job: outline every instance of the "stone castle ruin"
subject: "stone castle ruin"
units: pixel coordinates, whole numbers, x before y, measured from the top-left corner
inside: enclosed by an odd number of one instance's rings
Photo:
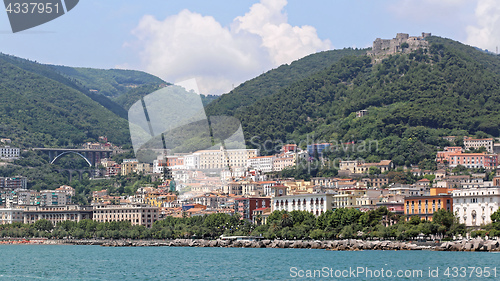
[[[431,36],[431,33],[422,33],[422,36],[409,36],[409,34],[403,33],[397,33],[396,38],[390,39],[383,39],[377,38],[373,43],[372,50],[367,52],[367,56],[377,57],[381,56],[383,57],[394,54],[399,53],[409,53],[416,50],[420,48],[428,48],[428,43],[424,38]]]

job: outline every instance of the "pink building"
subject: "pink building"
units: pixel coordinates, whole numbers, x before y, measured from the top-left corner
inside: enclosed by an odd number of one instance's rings
[[[446,147],[445,146],[444,151],[438,151],[436,157],[436,162],[441,163],[446,163],[444,162],[450,163],[450,156],[451,154],[462,153],[463,150],[462,147]]]
[[[498,156],[493,154],[479,153],[455,153],[449,155],[449,163],[448,161],[450,167],[455,167],[459,165],[464,166],[468,168],[482,168],[491,169],[495,168],[498,164]]]

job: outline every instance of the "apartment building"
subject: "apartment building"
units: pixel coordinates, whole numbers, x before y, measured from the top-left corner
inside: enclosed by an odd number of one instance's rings
[[[451,194],[432,194],[427,196],[411,196],[405,198],[404,209],[405,214],[408,220],[413,216],[417,216],[423,219],[432,221],[433,214],[439,210],[444,209],[449,211],[453,211],[453,199]]]
[[[469,137],[464,137],[464,140],[463,140],[465,148],[470,150],[473,149],[478,149],[482,147],[485,147],[487,152],[490,153],[494,153],[494,142],[493,138],[476,139]]]
[[[132,204],[128,205],[93,205],[93,220],[99,222],[123,221],[125,220],[130,221],[132,225],[142,225],[149,228],[159,219],[159,208],[150,206],[145,204]]]
[[[299,194],[295,195],[286,195],[274,197],[272,199],[272,211],[286,211],[290,212],[295,210],[304,211],[310,212],[316,216],[320,215],[328,210],[332,210],[333,203],[334,199],[334,195],[330,194]]]
[[[0,147],[0,158],[3,159],[15,159],[19,158],[20,154],[20,150],[21,149],[8,146],[4,146],[6,147]]]
[[[121,166],[121,175],[124,176],[135,172],[138,164],[138,160],[136,159],[124,159]]]
[[[248,167],[257,171],[264,173],[272,172],[273,170],[273,165],[275,158],[274,156],[260,156],[258,157],[254,157],[248,158]]]

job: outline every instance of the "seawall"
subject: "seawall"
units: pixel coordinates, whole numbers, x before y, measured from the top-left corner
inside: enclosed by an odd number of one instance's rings
[[[468,239],[445,242],[426,242],[378,241],[372,241],[352,239],[320,241],[302,240],[262,240],[258,241],[238,240],[226,240],[184,239],[162,240],[113,240],[105,239],[61,240],[47,240],[42,243],[36,244],[60,244],[83,245],[98,245],[108,247],[152,247],[156,246],[173,247],[224,247],[247,248],[288,248],[311,249],[322,249],[336,251],[384,250],[424,250],[447,251],[468,251],[491,252],[500,252],[500,242],[499,238],[486,240],[479,238],[466,240]]]

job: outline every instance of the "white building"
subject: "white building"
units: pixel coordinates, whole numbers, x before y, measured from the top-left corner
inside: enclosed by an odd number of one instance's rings
[[[489,153],[493,153],[494,151],[493,146],[494,148],[493,138],[479,139],[475,139],[468,137],[464,137],[464,140],[463,140],[465,148],[470,150],[471,149],[478,149],[481,147],[485,147],[487,152]]]
[[[99,222],[124,221],[130,221],[133,226],[138,225],[142,225],[146,227],[151,228],[155,221],[159,220],[159,208],[143,204],[131,204],[127,205],[93,205],[93,220]]]
[[[155,173],[159,174],[163,174],[163,170],[166,165],[167,167],[167,163],[166,160],[163,156],[159,156],[156,160],[153,160],[153,167],[152,172]]]
[[[199,163],[200,163],[199,168],[203,170],[208,169],[208,170],[217,169],[224,169],[229,166],[233,169],[240,167],[246,168],[248,165],[248,158],[256,157],[258,153],[257,149],[229,149],[225,150],[222,146],[219,150],[202,150],[195,152],[198,153],[200,158]]]
[[[198,153],[194,153],[192,154],[191,154],[184,156],[184,165],[186,169],[189,169],[194,170],[199,169],[200,165],[200,154]]]
[[[276,197],[272,197],[272,211],[278,210],[279,212],[284,210],[290,212],[295,210],[304,211],[310,212],[315,215],[318,216],[327,211],[328,210],[332,210],[333,194],[302,194],[298,195],[288,195]]]
[[[17,208],[0,208],[0,224],[11,224],[15,222],[18,222],[23,223],[23,209]]]
[[[257,171],[260,171],[264,173],[271,172],[273,171],[273,168],[274,156],[260,156],[258,157],[253,157],[248,159],[248,167]]]
[[[460,222],[465,224],[467,226],[478,226],[491,223],[491,215],[498,210],[500,202],[500,188],[496,187],[494,188],[477,188],[462,190],[456,190],[452,192],[454,209],[455,215],[459,218]]]
[[[15,159],[19,158],[20,154],[20,150],[19,148],[15,148],[8,146],[4,146],[6,147],[0,147],[0,158],[3,159]]]

